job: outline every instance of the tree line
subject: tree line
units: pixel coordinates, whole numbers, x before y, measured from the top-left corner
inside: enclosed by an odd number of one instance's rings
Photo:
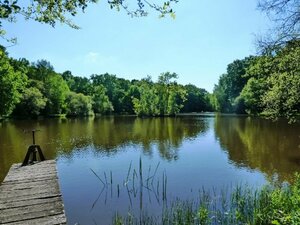
[[[127,80],[111,74],[93,74],[89,78],[85,77],[74,76],[69,70],[60,74],[56,72],[50,62],[43,60],[32,63],[25,59],[14,59],[9,57],[5,49],[1,46],[0,53],[0,116],[24,116],[28,117],[46,116],[58,114],[65,114],[69,116],[84,116],[94,114],[108,114],[112,113],[121,114],[136,114],[140,116],[155,116],[174,115],[180,112],[218,111],[216,112],[258,115],[266,115],[272,118],[286,117],[293,121],[300,114],[300,40],[292,40],[285,45],[259,56],[249,56],[243,59],[233,61],[227,67],[227,72],[220,76],[219,81],[215,86],[212,94],[191,84],[182,85],[175,82],[179,75],[170,72],[162,73],[155,82],[149,77],[139,80]]]
[[[45,60],[40,60],[31,64],[27,59],[22,58],[17,60],[9,57],[4,47],[0,47],[0,117],[27,117],[50,116],[61,114],[65,114],[68,116],[86,116],[94,114],[135,114],[141,116],[157,116],[174,115],[180,112],[192,112],[211,111],[210,98],[210,94],[204,89],[199,88],[191,84],[187,85],[181,85],[176,82],[178,75],[175,73],[166,72],[160,74],[156,82],[152,81],[151,76],[140,80],[127,80],[108,73],[102,74],[94,74],[89,77],[74,76],[69,70],[62,73],[57,73],[49,62]]]
[[[213,106],[216,111],[228,113],[245,113],[253,115],[265,115],[274,119],[281,117],[286,117],[291,121],[295,120],[300,113],[300,40],[295,39],[288,42],[283,46],[279,46],[271,51],[259,56],[250,56],[240,60],[236,60],[227,66],[227,72],[220,77],[217,85],[215,85],[211,101]]]
[[[127,80],[108,73],[102,74],[94,74],[89,77],[74,76],[69,70],[58,74],[48,60],[42,60],[32,63],[23,58],[18,60],[11,58],[2,46],[0,50],[0,117],[33,117],[63,114],[70,116],[85,116],[95,114],[135,114],[141,116],[157,116],[174,115],[181,112],[187,113],[192,112],[213,111],[225,113],[232,113],[256,115],[265,115],[274,119],[281,117],[286,117],[291,121],[295,120],[300,113],[300,40],[293,40],[284,45],[258,56],[249,56],[243,59],[236,60],[228,65],[226,73],[220,76],[219,81],[215,86],[212,94],[208,93],[205,89],[199,88],[192,84],[182,85],[176,82],[178,75],[174,73],[166,72],[159,75],[158,79],[155,83],[149,76],[140,80]]]

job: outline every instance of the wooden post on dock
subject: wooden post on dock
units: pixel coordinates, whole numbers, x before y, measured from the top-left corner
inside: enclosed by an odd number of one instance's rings
[[[47,224],[51,225],[58,224],[66,224],[66,219],[57,176],[56,163],[53,159],[22,167],[21,164],[14,164],[9,171],[6,177],[0,187],[0,224],[28,225],[37,224]]]
[[[41,161],[42,161],[46,160],[43,154],[40,146],[35,144],[35,132],[39,130],[32,130],[33,145],[29,146],[27,153],[23,162],[21,166],[25,166],[31,164],[33,164],[37,162],[37,158],[36,154],[38,153],[40,160]],[[31,161],[30,159],[31,157]]]

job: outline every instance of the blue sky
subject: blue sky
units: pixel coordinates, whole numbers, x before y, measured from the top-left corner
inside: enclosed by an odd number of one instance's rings
[[[192,83],[211,92],[220,75],[226,72],[227,65],[236,59],[241,59],[256,52],[255,45],[255,35],[265,32],[269,24],[267,17],[256,9],[257,0],[182,0],[173,7],[176,12],[176,19],[169,18],[159,19],[157,12],[151,11],[148,17],[142,18],[132,18],[123,11],[119,12],[110,9],[106,2],[102,0],[97,5],[91,5],[84,14],[80,13],[73,21],[82,28],[78,30],[74,30],[65,25],[58,24],[55,28],[32,21],[26,21],[19,19],[17,23],[5,24],[5,28],[10,36],[17,36],[18,44],[7,49],[10,55],[15,58],[24,57],[31,61],[42,59],[49,60],[57,72],[62,72],[69,69],[76,76],[88,76],[107,72],[128,79],[140,79],[150,75],[155,81],[161,72],[176,72],[179,76],[178,82],[182,84]],[[127,0],[132,4],[136,0]],[[9,44],[1,42],[4,46]]]

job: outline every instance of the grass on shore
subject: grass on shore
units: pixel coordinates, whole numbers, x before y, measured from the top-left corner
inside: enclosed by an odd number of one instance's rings
[[[221,191],[220,194],[213,193],[213,194],[203,191],[199,192],[199,198],[194,201],[187,201],[177,200],[169,207],[164,208],[160,216],[151,216],[148,212],[144,212],[140,215],[134,215],[129,213],[123,217],[117,214],[113,219],[113,225],[220,225],[300,225],[300,174],[295,174],[294,182],[290,185],[286,184],[268,185],[259,190],[254,191],[247,187],[237,186],[229,196],[225,191]]]

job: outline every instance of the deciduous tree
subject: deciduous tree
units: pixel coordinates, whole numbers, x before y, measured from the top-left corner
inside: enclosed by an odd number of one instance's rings
[[[108,96],[106,94],[106,90],[104,86],[102,85],[98,85],[94,87],[92,97],[92,106],[93,110],[95,113],[106,114],[112,112],[114,109],[112,104],[109,100]]]
[[[90,96],[86,96],[81,93],[68,92],[66,99],[66,112],[67,116],[89,116],[92,112],[92,101]]]
[[[47,98],[46,112],[49,114],[58,114],[63,113],[66,108],[65,102],[68,92],[69,94],[69,89],[66,82],[63,79],[60,75],[56,74],[51,76],[45,81],[45,92],[44,94]]]
[[[14,115],[25,117],[29,116],[30,117],[36,117],[40,115],[42,111],[45,107],[47,102],[47,100],[40,91],[40,90],[35,87],[29,87],[31,88],[26,88],[22,94],[22,96],[20,99],[20,103],[16,105],[16,109],[14,111]]]
[[[27,79],[26,75],[22,74],[19,71],[15,71],[12,65],[10,64],[8,56],[6,55],[5,51],[1,50],[0,51],[0,118],[4,116],[9,116],[12,111],[15,107],[15,106],[20,100],[21,94],[25,86]]]
[[[267,14],[271,20],[275,23],[275,27],[269,32],[267,36],[260,38],[258,42],[259,46],[264,52],[273,51],[273,50],[283,46],[288,42],[292,40],[296,40],[300,38],[300,1],[296,0],[259,0],[258,8]]]

